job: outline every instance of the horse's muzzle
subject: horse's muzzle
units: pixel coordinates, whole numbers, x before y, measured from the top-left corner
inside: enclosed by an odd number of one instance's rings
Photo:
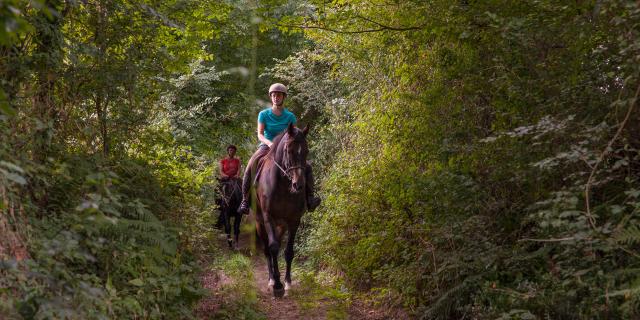
[[[296,181],[297,182],[292,182],[291,189],[291,193],[298,193],[302,190],[303,184]]]

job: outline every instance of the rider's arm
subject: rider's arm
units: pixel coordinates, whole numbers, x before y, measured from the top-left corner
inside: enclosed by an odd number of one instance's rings
[[[257,133],[259,141],[260,141],[270,147],[271,147],[272,143],[271,141],[270,141],[264,136],[265,124],[258,121],[257,129]]]
[[[238,169],[235,176],[236,178],[240,178],[240,174],[242,171],[241,172],[242,167],[240,158],[238,158],[239,162],[238,167]]]

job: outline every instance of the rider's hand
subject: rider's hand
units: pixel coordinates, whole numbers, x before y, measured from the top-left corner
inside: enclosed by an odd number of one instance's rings
[[[270,141],[268,141],[267,145],[270,149],[273,144],[271,141]]]

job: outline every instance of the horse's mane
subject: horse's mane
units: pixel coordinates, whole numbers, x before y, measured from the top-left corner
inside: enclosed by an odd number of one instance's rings
[[[285,130],[274,138],[272,142],[272,145],[267,155],[271,156],[274,160],[279,146],[281,144],[284,137],[288,132],[287,128]],[[297,135],[301,130],[298,128],[294,126],[293,128],[294,134],[294,139]]]
[[[288,130],[284,129],[286,130],[276,136],[273,140],[272,143],[272,145],[267,155],[267,156],[271,156],[274,160],[278,147],[282,141],[284,136],[287,132]]]

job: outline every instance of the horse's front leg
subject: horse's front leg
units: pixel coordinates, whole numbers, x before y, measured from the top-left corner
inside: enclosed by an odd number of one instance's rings
[[[242,221],[242,216],[241,214],[236,214],[235,216],[234,223],[234,227],[235,247],[236,251],[238,248],[239,239],[240,229],[240,225]]]
[[[284,287],[280,279],[280,275],[277,261],[280,247],[280,240],[278,236],[275,223],[269,213],[263,210],[263,217],[265,228],[267,234],[268,240],[268,249],[270,256],[271,261],[272,279],[274,281],[273,288],[273,292],[275,297],[282,297],[284,294]]]
[[[256,222],[256,242],[262,246],[265,257],[267,262],[268,278],[269,278],[267,291],[268,289],[269,291],[274,284],[273,275],[272,261],[268,244],[268,240],[265,233],[264,226],[263,222]]]
[[[224,221],[225,232],[227,236],[227,242],[230,249],[232,246],[231,232],[230,213],[230,209],[227,205],[223,211]]]
[[[299,225],[299,221],[290,225],[289,226],[289,230],[288,235],[287,246],[285,250],[286,271],[285,276],[285,291],[290,290],[291,286],[291,264],[294,257],[294,243],[297,230]]]

